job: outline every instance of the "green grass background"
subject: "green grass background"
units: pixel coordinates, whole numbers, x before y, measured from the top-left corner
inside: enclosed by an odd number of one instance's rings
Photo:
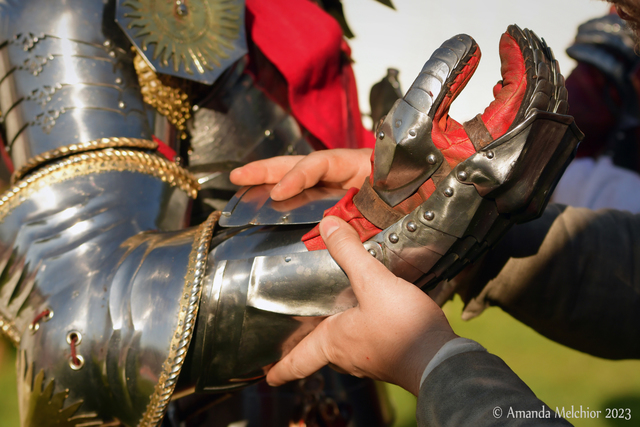
[[[514,320],[497,308],[488,309],[480,317],[465,323],[460,318],[462,303],[457,300],[447,304],[444,309],[455,332],[459,335],[477,340],[491,352],[501,357],[533,390],[551,408],[577,406],[588,407],[593,410],[602,410],[604,415],[604,408],[622,407],[631,409],[632,417],[631,421],[620,420],[616,423],[607,419],[570,420],[577,426],[595,427],[640,425],[640,361],[609,361],[597,358],[569,349],[540,336],[536,332]],[[17,427],[19,423],[17,405],[15,367],[15,353],[6,340],[0,340],[0,427]],[[415,398],[400,388],[388,385],[391,397],[396,409],[396,427],[406,427],[415,426]]]

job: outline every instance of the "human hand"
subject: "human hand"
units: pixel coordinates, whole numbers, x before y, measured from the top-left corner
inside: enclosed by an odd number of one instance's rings
[[[414,285],[393,275],[364,248],[355,230],[342,220],[335,217],[326,217],[320,224],[320,232],[331,255],[346,273],[359,303],[356,307],[325,319],[284,358],[271,368],[267,376],[267,382],[274,387],[292,380],[307,377],[325,365],[332,364],[353,375],[394,383],[417,395],[421,376],[427,364],[444,344],[456,337],[441,309],[424,293]]]
[[[252,162],[231,172],[230,179],[233,184],[240,185],[278,184],[271,190],[271,198],[276,201],[286,200],[319,183],[328,186],[346,189],[361,186],[365,178],[369,176],[371,169],[370,160],[372,149],[333,149],[314,152],[306,156],[281,156]]]

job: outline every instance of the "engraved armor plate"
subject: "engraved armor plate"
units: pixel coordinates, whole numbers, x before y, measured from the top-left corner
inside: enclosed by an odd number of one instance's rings
[[[116,21],[154,71],[207,84],[211,84],[231,65],[247,53],[247,48],[244,24],[244,0],[117,0]]]

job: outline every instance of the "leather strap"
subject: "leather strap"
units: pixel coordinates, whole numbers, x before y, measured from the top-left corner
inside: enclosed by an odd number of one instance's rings
[[[396,211],[381,199],[371,186],[368,178],[366,178],[358,193],[354,196],[353,201],[356,207],[367,220],[380,229],[384,229],[404,217],[404,214]]]
[[[463,128],[464,128],[470,140],[474,146],[477,152],[494,140],[493,139],[490,133],[482,120],[481,116],[479,113],[477,116],[463,124]]]

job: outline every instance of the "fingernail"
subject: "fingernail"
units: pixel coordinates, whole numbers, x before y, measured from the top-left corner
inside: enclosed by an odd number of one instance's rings
[[[328,218],[323,219],[321,223],[320,224],[320,229],[321,233],[323,236],[323,238],[329,238],[331,234],[336,231],[339,227],[339,225],[336,220],[330,217],[326,217]]]

